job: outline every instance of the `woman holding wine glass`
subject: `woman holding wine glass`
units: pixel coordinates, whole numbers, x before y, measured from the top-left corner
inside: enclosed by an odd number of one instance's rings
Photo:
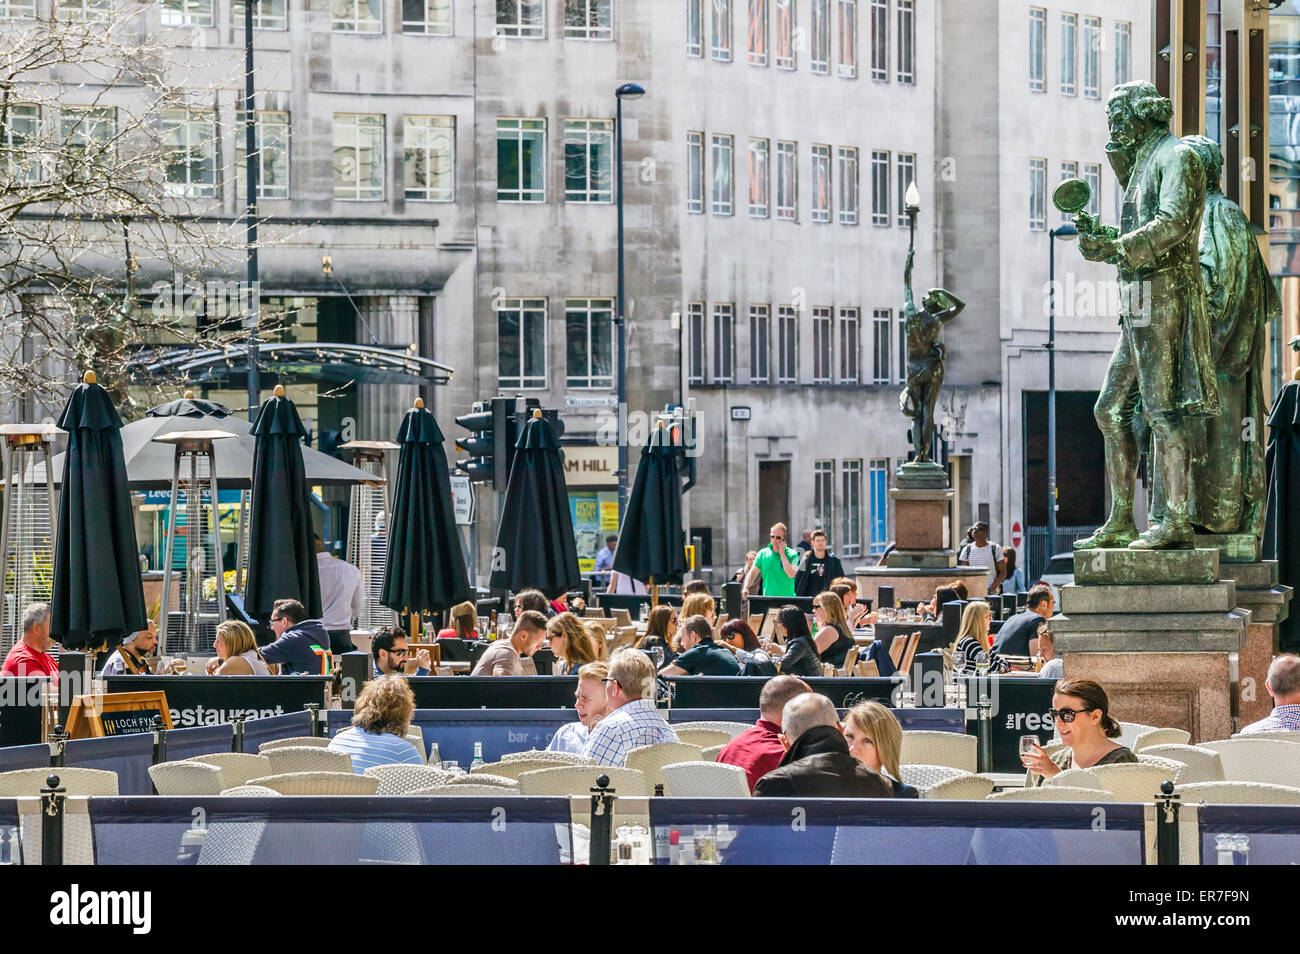
[[[977,673],[983,675],[990,673],[1007,673],[1010,669],[1009,663],[992,649],[989,634],[991,612],[988,603],[981,601],[972,601],[964,607],[958,636],[952,647],[954,673],[964,674]]]
[[[1026,767],[1038,777],[1037,785],[1069,768],[1089,768],[1102,765],[1139,762],[1137,756],[1125,746],[1113,740],[1121,734],[1121,726],[1108,714],[1108,698],[1103,688],[1092,679],[1061,680],[1056,684],[1050,714],[1065,748],[1049,757],[1040,745],[1026,745],[1022,738],[1022,760]]]

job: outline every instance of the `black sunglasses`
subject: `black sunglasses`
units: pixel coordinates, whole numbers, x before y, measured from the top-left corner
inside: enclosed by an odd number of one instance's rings
[[[1054,720],[1058,720],[1066,724],[1072,723],[1079,714],[1085,713],[1091,711],[1096,707],[1077,709],[1066,708],[1058,709],[1050,709],[1048,712],[1049,717]]]

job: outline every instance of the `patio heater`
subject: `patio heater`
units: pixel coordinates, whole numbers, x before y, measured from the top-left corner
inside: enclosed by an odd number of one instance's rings
[[[4,441],[6,482],[0,528],[0,659],[21,638],[23,613],[28,605],[35,602],[49,602],[52,597],[57,498],[54,489],[50,445],[54,432],[52,425],[0,425]]]
[[[386,525],[391,503],[385,462],[387,451],[400,449],[398,444],[387,441],[352,441],[340,445],[338,449],[351,452],[353,466],[375,476],[374,481],[355,484],[351,490],[346,559],[361,571],[366,595],[365,607],[359,622],[360,629],[372,630],[396,623],[396,614],[380,602],[386,563]]]

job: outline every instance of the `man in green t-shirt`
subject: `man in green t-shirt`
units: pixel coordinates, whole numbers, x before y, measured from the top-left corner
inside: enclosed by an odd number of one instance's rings
[[[770,544],[759,551],[752,567],[743,584],[742,597],[748,599],[751,586],[761,575],[764,596],[795,596],[794,582],[800,551],[786,546],[788,531],[785,523],[777,523],[770,528]]]

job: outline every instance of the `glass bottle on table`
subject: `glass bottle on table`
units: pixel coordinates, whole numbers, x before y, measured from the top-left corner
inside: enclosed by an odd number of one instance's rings
[[[482,752],[482,745],[481,741],[476,741],[474,745],[474,751],[470,769],[472,773],[475,769],[485,764]]]

